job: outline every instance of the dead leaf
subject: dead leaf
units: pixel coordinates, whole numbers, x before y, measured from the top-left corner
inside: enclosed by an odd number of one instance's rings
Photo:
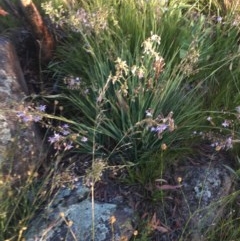
[[[166,233],[170,231],[162,226],[156,226],[155,229],[156,230],[162,233]]]
[[[149,224],[151,228],[151,229],[156,230],[162,233],[166,233],[170,231],[171,231],[171,229],[165,225],[161,223],[162,222],[158,219],[157,218],[156,211],[153,215],[153,216]]]

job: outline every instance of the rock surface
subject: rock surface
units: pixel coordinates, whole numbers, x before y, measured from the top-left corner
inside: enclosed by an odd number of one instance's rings
[[[23,100],[28,93],[27,83],[26,85],[24,78],[14,46],[8,38],[4,37],[0,37],[0,111],[0,165],[4,176],[5,175],[12,176],[17,182],[17,179],[26,178],[33,169],[37,160],[39,159],[41,147],[41,139],[36,130],[35,126],[31,124],[27,126],[23,126],[19,121],[17,117],[17,111],[21,109],[24,104]]]
[[[89,199],[90,190],[83,185],[81,181],[78,181],[72,190],[66,187],[60,189],[52,201],[43,212],[39,213],[36,217],[30,224],[25,237],[26,241],[39,241],[37,240],[52,241],[64,240],[69,241],[88,241],[92,240],[93,231],[93,224],[94,226],[94,241],[106,241],[113,240],[117,241],[124,240],[129,240],[133,232],[132,222],[134,218],[133,210],[124,205],[113,203],[106,203],[94,202],[94,207],[90,198]],[[94,223],[92,219],[92,214],[94,217]]]
[[[234,180],[228,169],[227,169],[220,160],[219,163],[209,161],[202,165],[197,166],[191,165],[181,168],[181,170],[177,172],[177,176],[182,179],[182,189],[181,187],[182,195],[182,212],[185,222],[188,227],[189,233],[189,240],[194,241],[200,241],[204,240],[205,234],[209,229],[213,228],[217,223],[224,213],[224,198],[231,193],[233,185]]]

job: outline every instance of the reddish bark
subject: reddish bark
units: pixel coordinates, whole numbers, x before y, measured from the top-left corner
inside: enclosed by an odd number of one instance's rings
[[[22,9],[23,9],[24,16],[30,26],[35,37],[39,42],[40,51],[41,55],[41,61],[44,63],[48,62],[52,57],[55,46],[55,41],[53,35],[52,35],[43,19],[34,3],[30,0],[20,0]]]
[[[8,11],[7,13],[0,5],[0,16],[4,16],[8,15]]]

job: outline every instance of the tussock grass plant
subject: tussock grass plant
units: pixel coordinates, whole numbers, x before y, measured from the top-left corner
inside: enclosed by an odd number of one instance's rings
[[[164,139],[167,145],[186,139],[183,135],[189,136],[195,126],[201,121],[199,109],[201,93],[196,96],[196,88],[187,92],[183,84],[187,75],[182,70],[187,64],[183,61],[175,62],[179,55],[179,49],[181,45],[173,52],[167,52],[176,43],[170,42],[167,47],[167,41],[164,37],[164,33],[167,30],[159,17],[159,22],[155,19],[155,27],[150,20],[148,13],[141,12],[142,27],[140,35],[136,31],[140,18],[130,20],[134,26],[129,25],[127,30],[121,19],[116,14],[110,17],[116,21],[116,26],[108,24],[107,29],[99,33],[86,34],[82,29],[79,34],[59,48],[58,57],[65,56],[64,60],[59,63],[61,75],[73,74],[73,76],[67,76],[65,82],[70,90],[64,90],[67,101],[64,107],[66,115],[73,113],[77,113],[74,120],[80,124],[74,127],[78,133],[87,133],[89,141],[83,144],[79,142],[79,146],[83,146],[83,152],[92,153],[93,132],[98,147],[97,152],[107,157],[124,158],[131,160],[137,160],[142,156],[160,149]],[[118,7],[120,11],[128,6],[129,16],[136,16],[140,15],[137,3],[128,4],[123,1]],[[74,83],[78,79],[78,89],[72,90]],[[173,29],[178,27],[178,22],[173,24]],[[159,37],[158,31],[163,37]],[[163,38],[164,44],[160,43]],[[168,18],[172,19],[170,13]]]

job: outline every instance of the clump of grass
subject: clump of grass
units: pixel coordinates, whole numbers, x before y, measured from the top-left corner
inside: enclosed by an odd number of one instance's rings
[[[163,142],[168,146],[184,139],[184,135],[189,136],[192,129],[200,121],[198,109],[201,104],[200,93],[196,99],[196,89],[187,92],[183,84],[186,76],[187,61],[176,61],[179,55],[180,46],[173,52],[166,52],[166,48],[170,50],[174,42],[167,43],[166,39],[160,37],[157,33],[163,34],[167,31],[162,23],[172,19],[172,15],[176,14],[173,9],[164,15],[162,8],[162,14],[154,19],[149,18],[149,11],[156,11],[154,1],[146,6],[142,4],[145,10],[139,7],[139,3],[128,3],[123,1],[120,5],[112,6],[118,8],[119,12],[132,10],[131,19],[133,26],[126,28],[126,24],[122,22],[122,15],[118,15],[112,10],[108,16],[106,29],[99,32],[88,33],[81,29],[79,34],[59,49],[59,57],[66,56],[65,60],[60,63],[61,69],[61,75],[67,75],[71,73],[74,77],[67,77],[68,89],[64,90],[67,100],[64,109],[70,111],[64,113],[70,116],[71,112],[78,113],[74,121],[79,124],[74,127],[77,133],[87,133],[88,141],[83,144],[77,139],[79,146],[79,152],[92,152],[93,138],[96,142],[97,148],[96,154],[117,159],[125,158],[132,160],[138,160],[142,154],[147,155],[160,149]],[[172,28],[177,29],[179,24],[178,20]],[[113,18],[117,24],[110,25]],[[140,32],[139,21],[143,27]],[[70,45],[75,47],[69,51]],[[139,32],[135,32],[137,27]]]

